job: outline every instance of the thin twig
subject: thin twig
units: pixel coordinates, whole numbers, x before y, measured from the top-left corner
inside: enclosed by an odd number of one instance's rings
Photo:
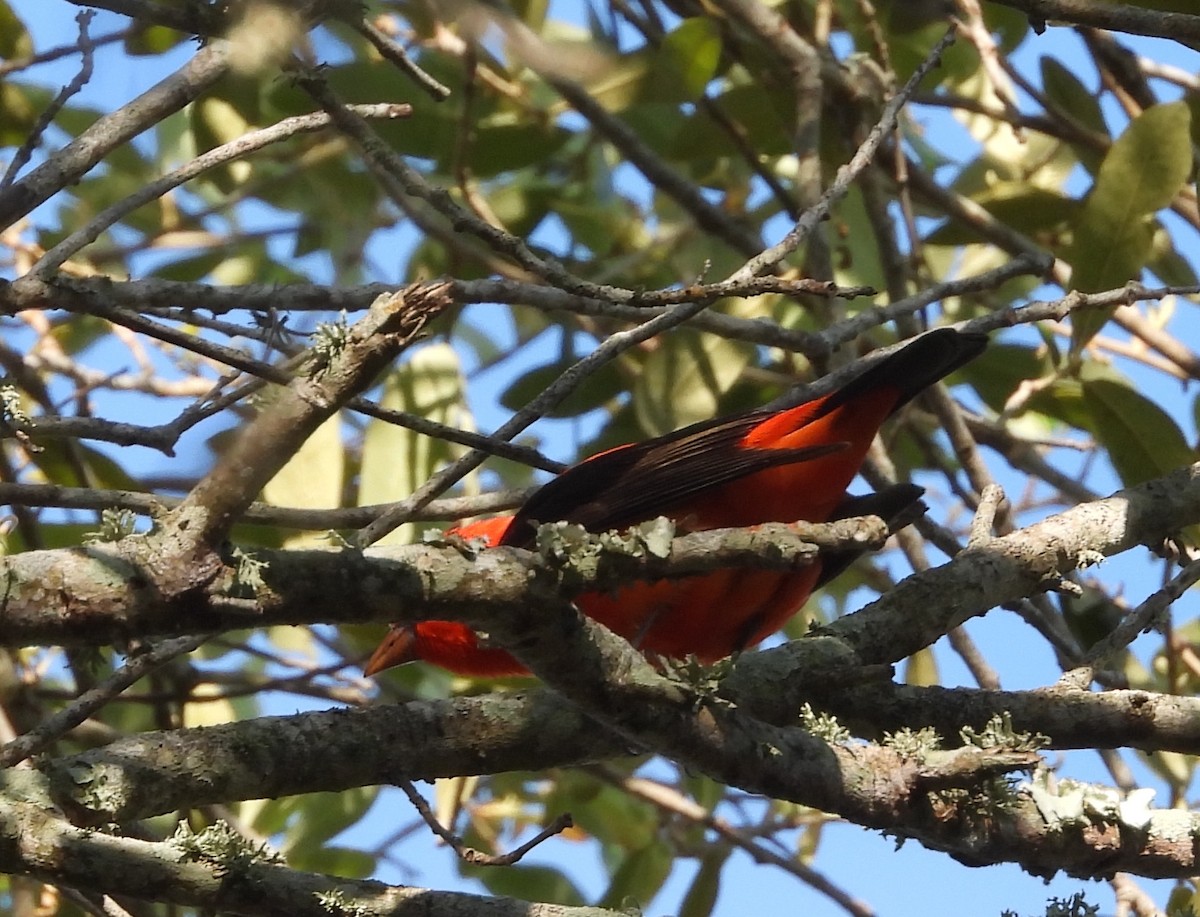
[[[94,44],[89,35],[88,28],[96,13],[91,10],[79,11],[75,18],[79,28],[77,47],[81,56],[79,72],[56,96],[38,118],[30,132],[14,155],[4,175],[0,180],[0,190],[7,189],[13,182],[21,170],[29,161],[41,137],[70,98],[80,92],[91,79],[94,68]]]
[[[184,637],[164,641],[149,651],[132,657],[120,668],[95,687],[81,695],[76,701],[42,721],[36,728],[0,747],[0,768],[11,767],[42,750],[68,731],[81,723],[123,691],[142,677],[178,656],[191,652],[209,639],[210,634]]]
[[[517,863],[528,853],[540,844],[574,825],[573,820],[569,813],[563,813],[531,840],[506,854],[497,855],[487,854],[464,844],[461,838],[445,827],[439,822],[425,800],[410,781],[402,780],[397,783],[434,834],[450,846],[463,861],[475,866],[508,866]]]
[[[217,25],[215,8],[200,4],[191,4],[182,8],[169,4],[147,0],[67,0],[74,5],[97,7],[127,16],[139,23],[165,26],[187,34],[199,35],[210,34]]]
[[[72,256],[99,237],[102,232],[139,207],[161,197],[173,189],[213,168],[235,161],[266,147],[300,134],[318,131],[330,127],[331,119],[325,111],[286,118],[268,127],[253,131],[195,157],[191,161],[141,188],[100,212],[85,225],[70,234],[42,256],[29,273],[34,276],[45,278],[58,269]],[[382,103],[352,107],[359,116],[372,119],[395,119],[407,117],[412,113],[411,105]]]
[[[600,764],[586,769],[630,795],[647,801],[665,813],[682,817],[693,823],[711,830],[727,843],[744,851],[758,864],[778,867],[825,896],[855,917],[872,917],[874,910],[831,882],[827,877],[795,856],[784,856],[773,851],[711,812],[673,787],[644,778],[626,775],[608,765]]]
[[[937,43],[906,84],[885,106],[878,121],[852,158],[839,169],[836,177],[817,203],[806,211],[782,240],[749,260],[727,279],[733,281],[752,277],[767,271],[801,246],[818,223],[827,215],[832,204],[846,194],[853,179],[870,164],[883,141],[893,130],[900,111],[925,75],[939,62],[941,54],[955,41],[952,29]]]
[[[1193,585],[1200,581],[1200,560],[1192,560],[1162,588],[1148,597],[1121,621],[1117,627],[1087,651],[1084,662],[1088,666],[1097,666],[1127,647],[1144,631],[1153,628],[1174,602]]]
[[[81,510],[125,509],[143,515],[154,516],[179,504],[180,498],[124,490],[0,482],[0,505],[42,507]],[[251,504],[239,522],[315,531],[361,528],[390,508],[390,504],[324,509],[282,507],[256,502]],[[495,492],[475,496],[446,498],[433,501],[413,514],[413,521],[452,521],[479,514],[518,507],[533,492],[534,487],[520,490]]]
[[[214,40],[202,48],[179,70],[115,111],[98,119],[68,144],[30,172],[0,192],[0,229],[6,228],[63,189],[75,183],[110,152],[193,101],[227,72],[229,44],[222,40]]]
[[[139,312],[115,306],[102,294],[102,288],[92,289],[74,279],[58,276],[47,280],[27,275],[12,283],[9,288],[26,307],[38,301],[55,303],[58,307],[95,315],[119,325],[201,355],[263,380],[286,386],[294,381],[297,357],[280,365],[267,363],[253,358],[240,348],[228,347],[152,320]],[[117,443],[146,445],[169,454],[180,436],[197,423],[251,392],[240,390],[226,397],[187,408],[175,421],[152,428],[133,425],[112,425],[108,422],[84,418],[50,418],[45,421],[45,430],[50,435],[84,436]],[[431,436],[553,472],[561,471],[564,466],[542,455],[535,449],[445,425],[411,413],[382,408],[360,396],[346,403],[348,409]],[[12,425],[29,434],[37,432],[40,418],[31,425]]]
[[[1190,14],[1147,9],[1108,0],[993,0],[993,2],[1025,12],[1036,30],[1040,32],[1044,30],[1048,22],[1067,23],[1173,40],[1200,48],[1200,16]]]
[[[997,484],[988,484],[981,492],[979,503],[972,521],[968,543],[968,547],[979,547],[987,543],[991,538],[995,526],[997,515],[1006,501],[1003,489]]]
[[[354,24],[354,28],[368,40],[383,57],[394,64],[407,75],[424,91],[436,101],[443,101],[451,95],[451,90],[415,63],[401,44],[383,32],[367,19],[359,19]]]
[[[74,43],[60,46],[26,57],[0,61],[0,78],[72,55],[79,52],[79,43]],[[124,40],[131,34],[131,29],[125,28],[91,39],[93,49]]]

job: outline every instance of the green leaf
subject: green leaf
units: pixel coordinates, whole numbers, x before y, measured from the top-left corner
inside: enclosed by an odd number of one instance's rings
[[[832,216],[835,233],[830,233],[836,270],[835,281],[840,284],[851,285],[866,285],[879,289],[885,289],[887,281],[870,215],[866,208],[860,188],[852,187],[836,206]],[[868,301],[863,300],[864,307]]]
[[[345,447],[342,441],[340,416],[336,413],[314,431],[292,457],[263,488],[262,499],[272,505],[308,508],[333,508],[340,505],[345,471]],[[287,545],[293,547],[301,544],[312,545],[318,536],[313,533],[303,533],[286,539]]]
[[[461,866],[461,871],[464,875],[477,877],[491,893],[528,900],[579,907],[586,903],[582,893],[561,870],[552,867],[518,864],[510,867],[496,868]]]
[[[1052,370],[1048,360],[1034,348],[1010,344],[994,343],[962,370],[963,377],[973,385],[977,393],[991,409],[998,412],[1002,411],[1007,401],[1023,381],[1041,377]]]
[[[28,87],[12,81],[2,81],[0,85],[0,147],[15,147],[25,142],[40,113],[52,97],[44,90],[34,87]]]
[[[597,71],[596,75],[584,84],[595,101],[611,113],[621,112],[641,99],[646,81],[652,65],[648,51],[641,51],[614,59]]]
[[[1154,233],[1153,214],[1171,203],[1193,167],[1189,108],[1182,101],[1150,107],[1134,120],[1112,146],[1097,173],[1096,180],[1074,224],[1074,237],[1066,258],[1073,266],[1072,285],[1080,291],[1093,292],[1115,288],[1140,277],[1141,271],[1151,256]],[[1113,309],[1080,311],[1073,315],[1073,350],[1079,351],[1111,317]]]
[[[721,874],[723,867],[731,852],[731,848],[715,847],[706,852],[701,861],[700,867],[687,891],[679,910],[678,917],[709,917],[714,909],[720,889]]]
[[[690,133],[690,126],[696,120],[680,110],[679,104],[653,100],[641,101],[622,112],[622,118],[644,143],[662,156],[673,159],[693,160],[698,154],[703,155],[708,151],[692,148],[686,139]],[[688,148],[679,157],[675,156],[682,146]]]
[[[658,435],[716,415],[721,395],[730,389],[754,355],[753,346],[711,335],[680,331],[662,340],[647,360],[635,385],[633,401],[639,423],[648,435]]]
[[[656,842],[628,853],[612,877],[610,885],[598,903],[600,907],[617,908],[632,904],[647,905],[666,881],[674,864],[674,858],[669,847],[660,842]]]
[[[1095,434],[1094,418],[1085,401],[1083,393],[1083,382],[1103,380],[1126,386],[1130,385],[1128,380],[1108,364],[1093,360],[1083,362],[1075,376],[1057,374],[1048,385],[1043,385],[1028,401],[1028,409],[1081,430]]]
[[[1055,57],[1043,57],[1040,62],[1043,87],[1050,99],[1057,104],[1060,116],[1073,120],[1085,129],[1104,135],[1108,135],[1108,128],[1096,96],[1086,88],[1078,78]],[[1075,151],[1087,169],[1094,174],[1103,158],[1091,147],[1083,144],[1076,144]]]
[[[647,804],[631,797],[616,788],[600,783],[588,775],[564,774],[544,801],[544,809],[549,812],[570,811],[577,827],[594,837],[608,848],[623,850],[638,850],[652,843],[657,833],[658,821],[655,811]]]
[[[318,793],[306,796],[303,803],[297,809],[294,817],[290,819],[283,846],[289,861],[296,857],[310,857],[324,849],[328,841],[360,820],[374,801],[378,793],[378,787],[357,787],[338,792]]]
[[[181,723],[184,728],[191,728],[213,726],[252,718],[259,711],[255,695],[236,697],[221,697],[224,688],[216,684],[198,684],[192,690],[190,695],[192,699],[183,705]]]
[[[719,802],[723,800],[726,789],[725,785],[706,776],[698,774],[684,775],[683,784],[688,794],[699,804],[707,809],[715,808]]]
[[[532,233],[551,210],[562,193],[561,184],[547,181],[538,176],[523,174],[514,177],[513,181],[487,189],[487,200],[500,223],[511,233],[525,237]]]
[[[1107,636],[1121,623],[1124,613],[1116,603],[1100,589],[1084,586],[1081,595],[1062,594],[1059,598],[1064,622],[1085,650],[1090,648]]]
[[[256,81],[228,75],[218,85],[215,92],[205,94],[188,108],[198,153],[203,152],[238,139],[261,125],[264,120],[261,109],[259,87]],[[251,179],[258,158],[245,157],[225,163],[205,173],[205,179],[211,182],[224,194],[230,194]]]
[[[119,464],[107,455],[85,444],[61,439],[40,439],[34,431],[32,439],[39,449],[29,452],[32,462],[51,484],[77,484],[81,470],[91,486],[123,490],[139,490],[143,489]]]
[[[1024,182],[1013,182],[995,184],[969,197],[1000,221],[1028,235],[1049,231],[1066,223],[1079,210],[1079,203],[1056,192]],[[929,245],[962,245],[980,242],[980,235],[973,228],[957,220],[948,220],[932,232],[925,241]]]
[[[237,812],[261,835],[274,835],[282,833],[286,828],[289,822],[302,807],[308,797],[292,796],[282,798],[259,800],[248,800],[237,804]]]
[[[927,647],[909,657],[905,666],[904,680],[906,684],[921,686],[936,685],[940,683],[940,679],[937,661],[931,648]]]
[[[1161,223],[1156,219],[1152,254],[1145,267],[1164,283],[1173,286],[1192,286],[1197,284],[1198,280],[1196,272],[1186,257],[1179,252],[1175,246],[1171,235]]]
[[[349,878],[366,878],[375,872],[377,862],[375,857],[363,851],[334,845],[323,845],[303,848],[290,852],[287,857],[288,865],[294,869],[315,872],[320,872],[330,875]]]
[[[10,60],[32,56],[34,52],[32,40],[22,21],[16,16],[7,0],[0,0],[0,58]]]
[[[519,123],[510,120],[510,116],[477,122],[473,133],[473,140],[467,150],[466,163],[475,177],[483,179],[545,162],[570,138],[571,134],[559,126],[538,121]]]
[[[187,35],[169,27],[151,24],[141,24],[134,27],[124,41],[124,50],[132,56],[153,56],[161,54],[188,39]]]
[[[701,96],[716,74],[721,54],[721,40],[719,24],[713,17],[698,17],[683,20],[663,41],[652,61],[641,99],[645,101],[672,102],[676,103],[693,101]]]
[[[1139,752],[1139,757],[1169,785],[1181,791],[1190,784],[1196,765],[1196,759],[1190,756],[1175,752],[1165,751],[1157,751],[1152,753]]]
[[[1094,434],[1107,449],[1111,461],[1124,485],[1131,486],[1162,475],[1195,460],[1195,453],[1188,445],[1177,424],[1156,404],[1129,385],[1109,380],[1091,380],[1083,382],[1083,398],[1092,418]]]
[[[558,418],[574,417],[603,407],[622,393],[625,389],[625,377],[620,368],[619,361],[610,361],[602,366],[546,416]],[[568,357],[554,362],[535,367],[515,379],[499,398],[501,404],[510,411],[520,410],[577,361],[575,357]]]
[[[371,419],[364,434],[357,506],[391,502],[407,497],[441,465],[461,454],[463,448],[378,419]],[[448,425],[471,428],[470,416],[464,404],[464,384],[457,355],[449,344],[439,343],[418,349],[410,360],[393,371],[386,379],[380,405],[388,409],[408,412]],[[407,523],[388,535],[383,542],[398,544],[413,542],[425,527]]]
[[[791,93],[756,84],[729,87],[714,100],[715,106],[737,122],[740,131],[744,131],[746,143],[762,156],[780,156],[792,151],[787,110]],[[698,111],[688,122],[688,130],[676,134],[674,146],[668,151],[671,158],[693,161],[738,154],[738,149],[728,131],[705,112]]]
[[[66,353],[78,354],[112,332],[111,324],[95,316],[83,315],[72,315],[53,323],[53,336]]]
[[[515,0],[509,5],[525,25],[529,26],[534,32],[540,32],[545,24],[550,0]]]
[[[167,262],[147,273],[150,277],[186,282],[194,282],[211,275],[211,273],[225,261],[229,252],[217,249]]]

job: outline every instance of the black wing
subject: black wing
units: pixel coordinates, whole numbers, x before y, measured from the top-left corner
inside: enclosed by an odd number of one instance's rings
[[[503,540],[504,544],[525,545],[531,541],[538,522],[571,521],[595,532],[624,527],[666,510],[699,493],[771,467],[812,460],[847,448],[848,444],[838,442],[791,449],[750,449],[741,443],[749,432],[779,411],[757,411],[705,421],[647,441],[617,447],[572,466],[535,493],[517,513]],[[977,356],[986,347],[987,335],[963,333],[946,327],[922,335],[880,360],[814,405],[806,423],[883,387],[899,392],[894,411],[924,389]]]
[[[530,541],[539,522],[568,521],[597,532],[624,527],[670,508],[690,496],[770,467],[814,459],[846,448],[847,444],[839,442],[792,449],[747,449],[740,445],[746,434],[774,412],[760,411],[698,423],[658,438],[608,450],[567,469],[536,492],[519,510],[504,537],[504,544],[523,545]]]

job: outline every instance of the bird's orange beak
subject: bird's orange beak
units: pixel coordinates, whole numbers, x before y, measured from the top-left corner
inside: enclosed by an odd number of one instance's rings
[[[389,668],[418,659],[416,631],[409,627],[397,627],[393,626],[371,656],[364,668],[364,675],[369,677]]]

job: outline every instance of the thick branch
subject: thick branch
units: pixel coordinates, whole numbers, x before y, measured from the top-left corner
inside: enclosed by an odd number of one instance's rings
[[[956,755],[938,762],[908,760],[887,749],[830,746],[795,728],[778,728],[748,715],[759,712],[760,697],[738,695],[735,708],[658,675],[624,642],[574,613],[541,582],[535,587],[545,601],[531,604],[503,591],[505,569],[527,574],[529,558],[507,551],[487,551],[473,559],[442,549],[408,548],[442,567],[390,563],[328,552],[345,577],[325,586],[349,606],[373,595],[378,602],[395,587],[419,597],[443,579],[442,601],[460,605],[463,617],[511,643],[530,666],[589,713],[611,723],[622,739],[671,756],[732,785],[840,813],[859,823],[901,832],[976,862],[1016,861],[1040,868],[1097,873],[1119,868],[1148,875],[1183,875],[1195,870],[1189,855],[1154,825],[1129,839],[1117,816],[1058,823],[1048,822],[1028,795],[991,828],[971,822],[965,809],[930,809],[928,792],[948,786],[964,786],[1030,759],[1005,753]],[[1200,465],[1053,518],[1007,538],[997,539],[920,578],[945,576],[934,599],[926,592],[911,593],[940,608],[914,623],[898,611],[905,628],[930,629],[936,616],[946,625],[978,610],[992,583],[969,585],[971,576],[994,580],[1000,593],[1030,588],[1099,552],[1111,553],[1160,536],[1200,517]],[[262,787],[263,773],[276,782],[300,777],[271,759],[277,755],[323,761],[323,774],[307,776],[327,789],[353,770],[359,780],[380,780],[400,760],[412,778],[426,740],[410,731],[394,740],[395,757],[363,756],[359,747],[343,760],[340,752],[297,756],[295,741],[275,750],[250,730],[231,725],[228,735],[238,742],[235,767],[220,769],[197,735],[182,733],[165,769],[163,736],[155,736],[145,747],[156,783],[129,772],[134,739],[91,753],[91,766],[118,769],[132,786],[152,787],[151,799],[170,799],[161,784],[178,778],[179,761],[191,758],[216,774],[242,773],[244,793],[278,795],[284,786]],[[878,607],[850,618],[824,638],[799,641],[798,646],[828,653],[831,643],[849,663],[884,660],[903,650],[863,636],[858,618],[877,616],[877,627],[890,626]],[[68,774],[75,787],[55,800],[70,809],[96,785],[113,786],[117,772],[98,782],[77,782],[81,760],[76,758]],[[604,755],[614,750],[592,724],[576,754]],[[493,746],[470,770],[502,770],[516,752],[509,743],[508,759]],[[545,712],[523,723],[536,723],[536,742],[561,743]],[[330,607],[325,618],[363,620],[362,608]],[[9,612],[21,583],[10,565],[36,554],[10,558]],[[61,592],[61,581],[40,579],[27,568],[44,595]],[[444,730],[448,721],[425,706],[423,723]],[[786,672],[770,681],[773,695],[797,680]],[[277,623],[277,609],[259,599],[265,613],[256,623]],[[572,748],[569,743],[535,759],[543,766]],[[158,620],[139,619],[138,631],[148,624],[165,629],[171,624],[160,612]],[[787,660],[797,645],[761,656]],[[1121,837],[1121,855],[1114,855],[1105,838]],[[901,587],[892,594],[907,603],[913,586]],[[1194,740],[1182,725],[1174,731],[1181,743]],[[1082,694],[1074,704],[1109,704]],[[1166,827],[1187,837],[1191,823]],[[471,748],[485,740],[456,733]],[[214,795],[228,795],[232,787],[212,784]],[[308,566],[320,563],[318,551],[303,558]],[[332,731],[322,729],[312,740],[325,742]],[[399,718],[403,729],[412,730],[413,719]],[[77,609],[90,594],[73,595]],[[191,782],[176,792],[196,794]],[[991,550],[990,561],[970,556]],[[1129,700],[1144,711],[1153,704]],[[12,780],[33,780],[11,771]]]
[[[280,468],[292,457],[309,435],[353,396],[371,384],[381,371],[414,339],[428,320],[449,304],[444,286],[414,286],[375,303],[365,317],[350,329],[343,344],[327,355],[325,364],[313,363],[309,375],[297,378],[243,430],[231,448],[162,523],[166,537],[177,537],[191,545],[209,547],[218,542]],[[193,552],[181,550],[183,557]]]
[[[1022,11],[1043,28],[1048,21],[1057,21],[1135,34],[1171,39],[1195,46],[1200,43],[1200,16],[1183,13],[1146,9],[1131,5],[1097,0],[993,0],[993,2]]]
[[[612,917],[613,912],[598,908],[534,904],[514,899],[478,896],[408,887],[390,887],[382,883],[301,872],[248,854],[203,854],[204,834],[184,844],[171,840],[157,843],[76,827],[48,809],[22,802],[0,799],[0,872],[39,876],[49,882],[87,889],[102,889],[105,893],[198,907],[206,911],[262,917],[326,917],[333,913],[378,917],[457,917],[467,913],[489,917]]]
[[[117,543],[17,554],[0,560],[5,582],[0,614],[0,629],[10,643],[103,644],[131,637],[239,629],[248,626],[329,622],[407,621],[459,615],[507,617],[514,607],[529,604],[531,571],[537,571],[537,590],[559,601],[584,591],[602,591],[637,579],[687,575],[730,566],[790,569],[813,562],[819,547],[863,549],[882,546],[888,530],[879,518],[867,517],[826,524],[775,524],[754,530],[724,530],[696,533],[674,539],[667,554],[653,549],[653,537],[616,538],[572,533],[570,552],[581,561],[553,557],[562,550],[562,542],[549,546],[547,556],[512,548],[488,550],[478,554],[461,548],[414,545],[358,551],[256,551],[251,558],[230,556],[228,569],[207,588],[170,602],[148,587],[145,572],[146,538],[135,536]],[[240,567],[249,561],[257,568],[251,573]]]
[[[74,756],[39,761],[39,770],[2,771],[5,794],[61,808],[80,824],[129,821],[176,809],[243,799],[326,791],[386,782],[575,765],[630,754],[628,743],[546,690],[512,695],[497,695],[266,718],[208,728],[141,734]],[[1055,735],[1055,746],[1127,744],[1195,753],[1200,747],[1200,704],[1194,699],[1133,692],[1007,693],[882,685],[827,691],[845,716],[866,715],[880,728],[932,723],[953,734],[964,722],[982,724],[994,713],[1012,709],[1018,726]],[[1149,874],[1143,847],[1128,850],[1120,867],[1147,874],[1187,875],[1187,860],[1160,864]],[[1048,826],[1031,823],[1032,835],[1047,834],[1039,843],[1053,842]],[[1076,835],[1071,844],[1094,850]],[[1104,851],[1093,851],[1095,866]],[[1082,864],[1078,850],[1069,857]]]

